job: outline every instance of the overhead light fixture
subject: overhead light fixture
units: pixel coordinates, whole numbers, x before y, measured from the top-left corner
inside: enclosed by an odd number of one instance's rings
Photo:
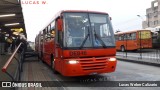
[[[9,34],[5,34],[5,36],[9,36]]]
[[[19,25],[21,23],[12,23],[8,24],[5,24],[5,26],[10,26]]]
[[[69,17],[77,18],[81,18],[83,16],[78,16],[70,15]]]
[[[5,15],[0,15],[0,17],[6,17],[15,16],[17,14],[3,14]]]
[[[23,30],[23,28],[12,28],[11,31],[22,32]]]
[[[19,32],[13,32],[14,35],[19,35]]]

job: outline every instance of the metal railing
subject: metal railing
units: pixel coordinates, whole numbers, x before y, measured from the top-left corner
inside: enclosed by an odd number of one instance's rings
[[[20,54],[20,58],[18,58],[17,59],[16,54],[21,47],[22,43],[20,43],[13,53],[9,58],[5,64],[2,68],[2,72],[6,73],[12,80],[13,82],[16,81],[20,81],[21,75],[20,75],[23,70],[22,67],[23,66],[22,63],[23,65],[24,55],[24,48]],[[16,60],[18,64],[17,70],[16,71],[14,75],[13,75],[7,71],[8,68],[13,61],[14,60]]]
[[[147,49],[143,50],[140,50],[135,52],[131,51],[120,52],[116,52],[118,53],[116,54],[118,58],[132,59],[133,60],[142,61],[151,63],[155,63],[160,64],[160,49]]]

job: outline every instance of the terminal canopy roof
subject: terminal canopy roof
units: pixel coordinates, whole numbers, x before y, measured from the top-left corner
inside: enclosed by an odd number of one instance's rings
[[[4,33],[10,35],[10,36],[14,36],[17,34],[14,32],[19,32],[24,34],[27,38],[26,30],[25,29],[25,25],[23,15],[22,8],[20,3],[19,1],[21,0],[0,0],[0,33]]]

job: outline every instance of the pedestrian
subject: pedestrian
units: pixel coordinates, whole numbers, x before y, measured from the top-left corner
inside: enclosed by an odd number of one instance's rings
[[[22,50],[26,50],[27,48],[27,40],[23,34],[20,34],[16,40],[16,46],[18,46],[21,42],[22,44],[18,50],[18,52],[22,52]]]
[[[15,38],[14,38],[11,45],[11,52],[13,52],[14,51],[16,46],[16,42]]]
[[[5,55],[5,34],[4,33],[0,31],[0,55]]]
[[[13,40],[12,36],[9,36],[7,39],[7,45],[8,43],[7,50],[9,54],[11,53],[11,49]]]

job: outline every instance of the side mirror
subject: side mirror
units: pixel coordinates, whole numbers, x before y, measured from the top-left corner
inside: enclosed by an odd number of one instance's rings
[[[63,23],[62,19],[58,19],[57,22],[57,27],[59,31],[62,31],[63,27]]]
[[[112,17],[110,17],[110,20],[112,20]]]

